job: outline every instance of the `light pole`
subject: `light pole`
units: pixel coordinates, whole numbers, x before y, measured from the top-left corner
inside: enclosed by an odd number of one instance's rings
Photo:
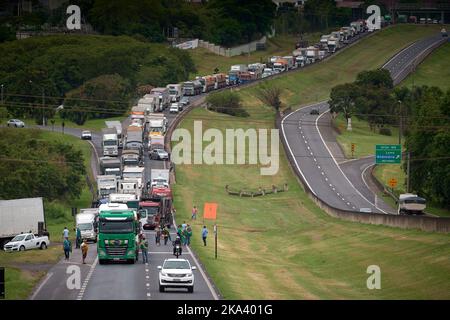
[[[399,140],[398,144],[401,145],[401,141],[402,127],[402,101],[400,100],[398,100],[399,106],[399,134],[398,138]]]
[[[4,86],[5,85],[1,84],[1,105],[5,104],[4,103]]]
[[[45,105],[45,91],[44,87],[41,87],[42,91],[42,125],[45,126],[45,115],[44,111]],[[35,83],[31,80],[29,80],[30,85]]]

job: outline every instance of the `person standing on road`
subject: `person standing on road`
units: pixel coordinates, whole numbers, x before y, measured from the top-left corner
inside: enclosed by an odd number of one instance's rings
[[[69,236],[69,231],[67,227],[68,226],[64,227],[63,234],[63,238],[68,240]]]
[[[65,260],[69,260],[70,256],[70,253],[72,250],[70,241],[68,239],[64,239],[63,246],[65,256]]]
[[[144,235],[140,242],[140,248],[142,252],[143,261],[144,265],[146,263],[148,263],[148,242]]]
[[[183,232],[185,230],[187,226],[186,221],[184,221],[182,225],[181,224],[182,227]]]
[[[159,226],[158,225],[155,229],[156,233],[155,238],[157,247],[158,246],[160,246],[161,231]]]
[[[186,230],[186,245],[188,245],[189,247],[191,239],[192,235],[192,229],[190,225],[188,223]]]
[[[192,220],[196,220],[197,216],[198,210],[195,205],[192,210],[192,214],[191,218]]]
[[[177,234],[180,238],[181,237],[182,231],[182,226],[180,225],[178,225],[177,230]]]
[[[86,259],[89,247],[86,239],[84,239],[82,244],[81,245],[82,259],[82,263],[85,264],[85,259]]]
[[[202,239],[205,247],[207,245],[206,241],[208,233],[208,231],[206,227],[207,226],[203,226],[202,233]]]
[[[80,244],[82,241],[81,236],[81,232],[78,226],[76,229],[76,249],[80,248]]]

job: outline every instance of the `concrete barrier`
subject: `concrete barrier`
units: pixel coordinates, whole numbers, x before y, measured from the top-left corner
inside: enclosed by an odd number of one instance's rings
[[[418,229],[423,231],[449,233],[450,231],[450,218],[422,216],[414,216],[396,215],[373,213],[365,213],[342,210],[329,205],[313,194],[302,177],[296,166],[293,158],[289,151],[286,140],[284,135],[282,135],[281,140],[283,146],[292,170],[309,198],[319,207],[329,215],[333,217],[354,222],[402,228],[403,229]],[[277,129],[281,129],[281,122],[282,118],[280,114],[276,114],[276,118],[275,125]]]

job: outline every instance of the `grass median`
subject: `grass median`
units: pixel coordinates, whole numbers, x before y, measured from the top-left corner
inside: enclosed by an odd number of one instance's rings
[[[282,146],[280,152],[280,167],[276,176],[261,176],[258,165],[176,165],[177,183],[174,187],[177,222],[190,221],[190,210],[194,204],[202,209],[204,202],[218,202],[218,259],[214,260],[213,221],[203,221],[201,213],[197,221],[193,221],[194,233],[192,246],[223,295],[227,299],[445,299],[450,297],[450,284],[446,279],[450,269],[448,235],[347,222],[330,217],[315,205],[305,194],[288,165]],[[412,41],[437,32],[439,28],[404,25],[385,30],[378,33],[325,62],[272,81],[285,89],[283,100],[285,104],[295,106],[327,98],[332,87],[336,84],[353,81],[359,71],[381,66],[389,57]],[[196,108],[179,125],[192,133],[194,120],[203,120],[203,130],[214,128],[222,130],[237,128],[273,128],[274,112],[256,99],[254,88],[240,90],[246,110],[250,113],[250,118],[236,118]],[[225,184],[237,189],[256,190],[260,187],[268,187],[288,183],[289,191],[257,198],[244,198],[228,195],[225,190]],[[366,268],[371,265],[378,265],[382,273],[382,290],[368,290],[366,284],[368,276]],[[210,233],[207,247],[203,246],[200,233],[204,223],[208,226]]]
[[[75,234],[73,230],[75,226],[74,219],[71,214],[71,207],[83,208],[90,207],[92,197],[86,182],[79,198],[64,202],[60,201],[46,202],[45,207],[46,220],[47,228],[50,233],[50,240],[51,244],[47,250],[32,250],[20,252],[7,253],[3,251],[0,252],[0,266],[5,267],[6,279],[6,299],[24,299],[28,298],[34,287],[50,268],[61,259],[63,255],[62,244],[62,231],[66,225],[70,231],[70,237],[74,244]],[[82,151],[87,172],[92,177],[90,166],[91,152],[91,147],[87,142],[75,137],[52,132],[42,131],[39,137],[41,139],[56,141],[72,144],[76,148]]]

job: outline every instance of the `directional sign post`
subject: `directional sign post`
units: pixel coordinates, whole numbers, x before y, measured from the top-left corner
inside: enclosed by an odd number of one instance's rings
[[[388,185],[392,186],[390,187],[394,189],[397,185],[397,179],[393,178],[391,178],[388,183],[390,184]]]
[[[375,160],[376,158],[376,164],[400,164],[401,162],[401,145],[376,145],[376,155]]]

